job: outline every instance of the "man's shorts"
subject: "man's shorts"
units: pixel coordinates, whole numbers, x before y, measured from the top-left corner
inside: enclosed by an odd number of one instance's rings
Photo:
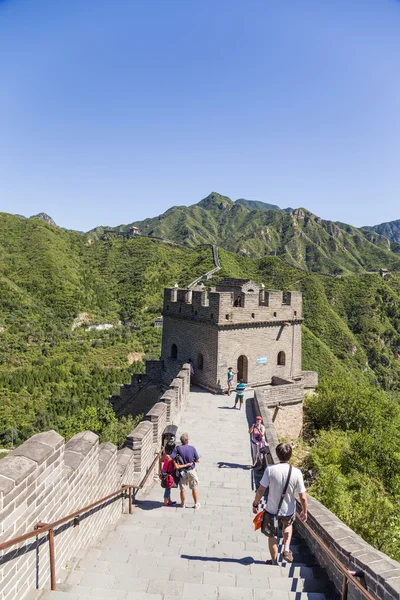
[[[244,399],[244,395],[236,394],[235,401],[236,402],[240,401],[242,403]]]
[[[264,534],[268,537],[275,537],[272,524],[273,522],[272,518],[270,523],[266,517],[269,513],[265,513],[267,514],[264,516],[262,528]],[[293,524],[295,520],[295,512],[291,515],[283,516],[278,516],[278,521],[282,524],[282,528],[284,529],[289,526]]]
[[[185,475],[181,476],[179,480],[179,484],[180,490],[184,490],[188,485],[190,490],[194,490],[197,489],[199,481],[196,469],[194,467],[194,469],[187,471]]]

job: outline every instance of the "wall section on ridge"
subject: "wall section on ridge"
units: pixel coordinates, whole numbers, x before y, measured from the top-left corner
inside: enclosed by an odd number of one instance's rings
[[[65,444],[63,438],[54,431],[43,432],[30,438],[0,461],[0,544],[34,530],[36,523],[51,523],[120,489],[122,485],[138,486],[148,474],[148,484],[152,483],[158,464],[153,464],[157,453],[160,449],[162,431],[168,423],[178,424],[187,401],[190,389],[190,365],[183,365],[158,403],[154,405],[145,418],[127,438],[125,447],[119,450],[109,442],[100,444],[97,435],[90,431],[78,433]],[[0,552],[0,600],[22,600],[31,589],[49,587],[49,565],[48,534],[44,534]],[[105,526],[116,521],[123,512],[128,512],[128,498],[117,497],[86,513],[76,521],[72,521],[55,529],[55,549],[57,578],[66,564],[78,550],[87,547]],[[137,490],[136,497],[142,492]]]

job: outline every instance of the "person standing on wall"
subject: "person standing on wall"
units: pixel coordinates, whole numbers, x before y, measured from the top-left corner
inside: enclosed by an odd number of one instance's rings
[[[192,493],[194,504],[194,508],[199,510],[200,506],[198,495],[198,485],[199,481],[195,464],[199,462],[199,456],[195,447],[189,445],[189,437],[187,433],[183,433],[180,438],[181,443],[182,445],[177,448],[177,456],[175,460],[175,465],[176,469],[181,470],[179,483],[182,508],[186,508],[186,489],[188,486]],[[184,467],[177,461],[178,457],[180,457],[180,462],[184,463]]]
[[[244,394],[246,387],[246,385],[241,378],[236,387],[236,392],[234,409],[235,407],[235,410],[239,401],[240,405],[239,409],[241,410],[242,408],[244,398]]]
[[[299,517],[304,523],[307,519],[307,497],[302,474],[298,468],[292,467],[289,463],[292,453],[292,446],[283,443],[276,446],[276,453],[280,462],[275,465],[269,465],[266,469],[262,478],[252,506],[253,513],[257,514],[260,501],[269,486],[269,493],[262,526],[262,531],[268,538],[271,560],[265,561],[269,564],[277,565],[278,555],[276,517],[282,524],[284,549],[283,554],[284,561],[293,562],[293,555],[290,549],[290,544],[293,531],[293,523],[295,519],[295,494],[298,493],[302,509]]]
[[[164,506],[171,506],[177,503],[171,501],[171,490],[174,486],[174,480],[173,475],[175,470],[174,461],[177,453],[175,443],[171,441],[167,441],[165,445],[162,449],[159,458],[159,478],[161,482],[161,485],[164,490]]]
[[[228,395],[230,395],[232,386],[233,386],[233,381],[236,373],[235,372],[232,367],[230,367],[228,368],[227,379],[228,391]]]

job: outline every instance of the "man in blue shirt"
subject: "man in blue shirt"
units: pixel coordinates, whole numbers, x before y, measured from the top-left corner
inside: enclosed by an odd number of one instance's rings
[[[240,410],[241,410],[243,403],[244,397],[244,393],[246,386],[242,379],[240,379],[240,380],[236,387],[235,405],[234,408],[236,409],[238,402],[240,402]]]
[[[186,488],[188,487],[192,492],[194,503],[194,509],[200,509],[200,504],[198,500],[198,477],[196,467],[196,465],[199,461],[199,456],[195,447],[189,445],[189,437],[187,433],[181,435],[180,440],[182,445],[177,448],[177,454],[180,456],[185,467],[183,470],[181,467],[181,475],[179,480],[180,494],[182,507],[185,508],[186,494]],[[179,469],[180,465],[176,463],[176,467]]]

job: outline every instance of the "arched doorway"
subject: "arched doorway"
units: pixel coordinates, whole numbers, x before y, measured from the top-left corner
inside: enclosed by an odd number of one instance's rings
[[[286,359],[284,351],[280,351],[278,354],[277,361],[277,365],[280,366],[285,366],[286,363]]]
[[[248,360],[246,356],[245,355],[241,355],[238,359],[237,364],[237,370],[238,372],[237,376],[237,380],[239,381],[242,379],[246,384],[248,380]]]
[[[171,358],[176,359],[177,357],[177,346],[176,344],[172,344],[171,349]]]

